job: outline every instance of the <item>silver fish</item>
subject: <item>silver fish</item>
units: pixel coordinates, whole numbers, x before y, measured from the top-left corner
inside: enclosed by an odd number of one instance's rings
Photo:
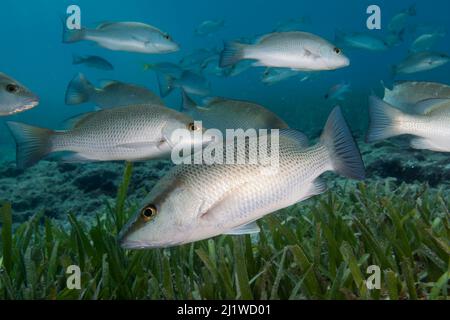
[[[355,33],[346,34],[340,31],[337,31],[335,40],[336,44],[341,45],[345,47],[350,47],[372,51],[386,51],[389,47],[385,40],[369,34],[365,33],[359,33],[355,32]]]
[[[171,93],[175,88],[179,88],[190,94],[198,95],[203,96],[207,95],[210,91],[210,85],[207,79],[201,75],[195,73],[190,71],[184,71],[179,79],[166,74],[161,74],[157,73],[157,78],[161,96],[165,97]]]
[[[306,137],[297,131],[288,129],[280,131],[279,142],[279,169],[271,170],[261,164],[207,165],[178,165],[159,181],[143,202],[139,210],[118,235],[121,246],[128,249],[138,249],[166,247],[184,244],[224,234],[246,234],[258,232],[259,228],[254,222],[266,215],[326,191],[326,185],[318,176],[327,171],[334,171],[346,177],[360,179],[364,178],[364,167],[358,150],[339,108],[336,108],[331,114],[318,144],[309,147]],[[246,152],[246,148],[238,148],[237,152]]]
[[[262,82],[267,85],[271,85],[290,78],[300,75],[300,72],[295,70],[284,68],[267,68],[264,72],[261,78]]]
[[[63,161],[72,162],[111,161],[121,160],[134,161],[169,157],[173,147],[179,144],[190,146],[204,144],[193,133],[202,128],[195,125],[192,118],[176,111],[162,106],[154,105],[135,105],[92,112],[79,117],[73,128],[67,131],[55,131],[48,129],[39,128],[16,122],[7,122],[8,126],[15,139],[17,146],[17,167],[24,168],[31,166],[51,153],[60,152],[70,152],[71,154],[62,158]],[[178,129],[185,129],[192,133],[192,139],[180,141],[176,137],[172,137],[173,132]]]
[[[199,106],[183,91],[182,111],[190,116],[197,121],[202,121],[202,126],[209,129],[212,128],[217,129],[224,133],[226,132],[226,129],[253,129],[257,130],[262,129],[277,129],[288,128],[287,124],[273,112],[257,104],[251,102],[221,98],[212,98],[206,99],[207,104],[203,106]]]
[[[200,36],[209,35],[218,31],[224,26],[224,20],[218,19],[220,20],[207,20],[202,22],[195,30],[195,34]]]
[[[147,71],[149,70],[157,72],[168,75],[172,77],[178,78],[182,76],[183,70],[179,65],[173,63],[167,62],[159,62],[161,63],[157,63],[149,64],[151,63],[144,64],[144,70]]]
[[[411,43],[410,51],[412,52],[427,51],[431,49],[435,44],[441,38],[445,36],[445,32],[438,32],[434,33],[431,33],[423,34],[416,38],[412,44]]]
[[[107,22],[99,25],[96,29],[90,29],[84,28],[77,30],[68,30],[64,24],[63,43],[72,43],[87,40],[95,42],[100,46],[107,49],[118,51],[124,51],[150,54],[175,52],[179,50],[178,44],[174,42],[170,35],[150,25],[138,22]]]
[[[83,74],[79,74],[72,79],[67,88],[65,101],[67,105],[76,105],[84,103],[91,102],[102,108],[111,108],[136,104],[147,104],[165,105],[161,98],[147,88],[131,84],[123,83],[115,80],[103,81],[101,88],[96,88],[87,80]]]
[[[113,65],[105,59],[101,57],[97,56],[80,56],[74,55],[73,58],[73,64],[76,65],[82,64],[87,66],[93,68],[104,70],[108,70],[109,71],[114,69]]]
[[[305,25],[311,24],[311,18],[306,16],[302,17],[289,19],[278,22],[274,30],[274,32],[279,32],[296,31],[300,30],[305,27]]]
[[[393,17],[390,21],[388,25],[388,28],[389,32],[393,33],[397,33],[401,32],[406,28],[408,21],[411,17],[416,15],[416,10],[415,5],[413,5],[408,8],[400,12]]]
[[[397,65],[393,66],[392,70],[394,74],[408,74],[420,72],[429,70],[434,69],[443,65],[450,61],[450,56],[444,53],[424,51],[422,52],[413,53],[406,57],[403,61]]]
[[[20,83],[16,80],[5,74],[0,72],[0,116],[6,116],[22,112],[31,109],[35,107],[39,104],[39,98],[26,87]]]
[[[226,67],[245,59],[256,60],[254,66],[259,66],[287,68],[303,71],[324,70],[332,70],[348,66],[350,64],[349,60],[342,52],[339,48],[327,41],[313,34],[304,32],[282,32],[278,33],[272,33],[264,36],[259,39],[256,44],[245,44],[234,42],[230,42],[226,43],[221,58],[221,67]]]
[[[412,148],[417,149],[425,149],[442,152],[450,152],[450,99],[431,99],[420,102],[416,105],[413,113],[406,113],[396,108],[375,96],[371,96],[369,105],[370,123],[367,138],[367,142],[372,142],[406,134],[415,136],[410,143]]]
[[[341,101],[345,99],[345,94],[351,91],[351,87],[349,83],[342,82],[331,87],[325,96],[325,99],[332,100],[337,100]]]

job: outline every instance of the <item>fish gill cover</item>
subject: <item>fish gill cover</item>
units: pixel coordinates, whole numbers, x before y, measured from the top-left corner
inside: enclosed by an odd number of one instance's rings
[[[448,299],[450,179],[450,63],[448,1],[382,1],[375,7],[368,1],[268,1],[248,0],[236,6],[234,1],[126,1],[31,1],[21,2],[6,0],[0,16],[3,32],[0,87],[0,299]],[[271,154],[278,154],[275,170],[265,163],[225,164],[173,164],[175,150],[183,150],[183,159],[235,149],[234,139],[219,143],[227,129],[257,129],[256,139],[269,138]],[[237,147],[237,153],[249,157],[263,153],[245,141],[243,151]],[[70,284],[69,275],[74,266],[81,271],[78,281]],[[270,129],[266,135],[258,129]],[[182,130],[183,139],[175,134]]]

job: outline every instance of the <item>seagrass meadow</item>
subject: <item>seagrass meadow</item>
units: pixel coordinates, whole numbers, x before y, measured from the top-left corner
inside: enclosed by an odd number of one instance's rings
[[[449,193],[445,189],[431,188],[424,184],[394,184],[389,179],[351,184],[337,183],[325,194],[268,216],[258,222],[261,228],[259,236],[222,236],[195,243],[167,249],[127,251],[117,245],[116,235],[127,219],[137,209],[137,204],[127,201],[127,192],[134,167],[128,163],[114,203],[105,212],[96,216],[94,223],[86,223],[74,213],[68,215],[69,224],[65,226],[38,212],[29,220],[13,227],[11,204],[1,204],[0,299],[393,299],[448,299],[450,262]],[[69,265],[79,265],[81,270],[81,290],[69,290],[66,285],[67,277],[66,270]],[[379,266],[381,273],[380,289],[368,289],[365,280],[370,276],[366,268],[371,265]]]

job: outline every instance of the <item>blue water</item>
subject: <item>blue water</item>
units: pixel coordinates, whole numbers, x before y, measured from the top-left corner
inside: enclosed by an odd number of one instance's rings
[[[223,41],[246,36],[253,36],[270,32],[280,20],[309,16],[312,22],[305,29],[332,41],[336,30],[369,32],[366,28],[366,8],[374,1],[351,0],[345,1],[301,1],[297,0],[257,1],[162,0],[54,1],[29,1],[3,0],[0,20],[2,25],[1,60],[0,70],[16,78],[40,96],[41,100],[39,107],[19,115],[0,118],[0,139],[2,147],[13,146],[13,141],[4,124],[6,120],[19,121],[44,127],[59,128],[63,120],[72,115],[91,110],[92,106],[66,106],[63,101],[67,83],[80,70],[91,80],[112,79],[144,85],[158,93],[154,72],[142,72],[142,63],[162,61],[177,62],[185,55],[197,49],[221,46]],[[385,52],[372,52],[360,50],[348,50],[344,53],[352,59],[350,67],[326,73],[310,82],[301,82],[296,78],[268,87],[261,83],[260,78],[263,68],[253,68],[236,77],[230,78],[209,77],[211,82],[212,95],[251,100],[258,102],[275,111],[294,127],[306,131],[321,127],[334,102],[324,101],[323,96],[331,86],[344,80],[352,83],[352,92],[342,104],[345,113],[353,129],[364,129],[368,94],[373,90],[380,91],[380,80],[388,78],[390,67],[405,57],[413,36],[408,34],[403,44]],[[81,42],[74,44],[63,44],[61,40],[61,18],[70,4],[78,4],[82,11],[82,26],[93,27],[103,21],[139,21],[153,25],[169,33],[182,48],[178,53],[160,55],[149,55],[109,51],[89,42]],[[410,19],[410,25],[431,24],[449,30],[450,2],[446,0],[416,1],[417,16]],[[100,55],[114,64],[115,70],[111,72],[98,71],[81,66],[72,65],[72,54]],[[395,14],[411,5],[410,1],[378,1],[382,11],[382,31],[369,31],[376,35],[385,33],[388,21]],[[401,78],[410,79],[450,82],[450,64],[437,69]],[[200,37],[194,35],[194,29],[203,21],[208,19],[225,19],[225,27],[212,36]],[[448,34],[436,47],[437,51],[450,52],[450,42]],[[168,106],[179,108],[179,93],[174,93],[166,99]]]

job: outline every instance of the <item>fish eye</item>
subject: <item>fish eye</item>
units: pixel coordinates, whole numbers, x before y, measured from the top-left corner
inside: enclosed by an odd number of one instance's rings
[[[146,222],[150,221],[152,219],[156,216],[157,212],[157,208],[152,204],[151,204],[142,209],[141,214],[142,219]]]
[[[170,40],[170,36],[168,35],[164,35],[164,37],[166,40]]]
[[[191,123],[188,125],[188,129],[191,131],[195,131],[199,130],[199,127],[194,124],[195,123]]]
[[[335,53],[339,55],[341,53],[341,49],[340,49],[336,47],[332,50],[335,52]]]
[[[14,93],[18,92],[19,88],[17,85],[13,84],[9,84],[7,85],[6,86],[6,91],[10,93]]]

